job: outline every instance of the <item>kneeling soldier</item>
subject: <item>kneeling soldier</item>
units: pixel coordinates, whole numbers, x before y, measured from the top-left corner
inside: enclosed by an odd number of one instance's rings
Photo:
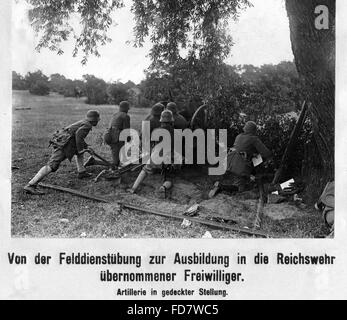
[[[57,131],[50,142],[54,149],[52,154],[47,164],[39,170],[39,171],[34,177],[24,188],[27,193],[35,195],[40,195],[45,194],[37,189],[37,186],[40,181],[50,173],[57,171],[61,163],[66,159],[71,160],[76,154],[76,162],[78,174],[78,178],[83,178],[88,177],[92,174],[87,173],[83,163],[83,150],[88,149],[88,146],[84,140],[91,130],[93,126],[97,125],[100,119],[100,116],[98,111],[91,110],[87,112],[86,119],[81,120],[66,127],[61,131]]]
[[[158,128],[161,126],[160,121],[161,114],[164,110],[164,105],[163,105],[160,103],[156,103],[156,104],[152,106],[151,113],[145,119],[145,121],[149,121],[150,123],[150,133],[157,128]]]
[[[172,112],[168,110],[164,110],[161,114],[160,121],[161,125],[161,129],[165,129],[169,132],[170,136],[171,144],[171,153],[164,154],[163,158],[167,159],[169,156],[171,164],[158,164],[160,156],[160,150],[156,150],[155,146],[152,152],[151,157],[143,168],[130,191],[131,193],[135,193],[142,182],[148,174],[152,174],[156,170],[161,170],[164,175],[164,182],[158,191],[165,192],[172,187],[172,179],[165,173],[171,173],[173,170],[178,168],[182,162],[182,156],[174,150],[174,120]]]
[[[188,123],[184,117],[179,113],[178,112],[176,103],[172,102],[171,102],[167,104],[167,109],[171,111],[173,115],[174,121],[174,128],[183,130],[187,128],[188,127]]]
[[[250,179],[251,175],[256,173],[251,159],[255,155],[260,154],[263,159],[267,161],[271,160],[272,156],[272,152],[265,146],[256,134],[257,126],[253,121],[248,121],[245,125],[243,129],[244,132],[238,135],[235,140],[233,148],[230,151],[227,156],[227,172],[233,173],[239,193],[246,190],[246,184]],[[223,186],[221,181],[217,181],[209,194],[209,198],[212,198]]]

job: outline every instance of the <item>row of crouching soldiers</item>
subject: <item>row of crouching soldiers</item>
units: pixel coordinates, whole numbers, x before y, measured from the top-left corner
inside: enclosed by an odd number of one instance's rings
[[[71,160],[75,156],[78,175],[80,179],[91,177],[85,168],[92,165],[106,165],[92,156],[84,163],[84,153],[87,151],[93,155],[93,149],[84,141],[87,136],[100,120],[99,111],[89,110],[85,118],[70,125],[57,132],[55,138],[51,140],[53,151],[47,164],[40,169],[24,188],[27,193],[34,195],[40,195],[44,193],[37,187],[40,181],[52,172],[56,171],[64,160]],[[272,153],[262,142],[257,135],[257,126],[254,122],[250,121],[245,124],[242,132],[236,138],[233,147],[229,150],[227,158],[227,173],[219,179],[209,193],[209,197],[213,197],[218,191],[223,189],[225,176],[231,173],[236,177],[235,184],[238,191],[245,191],[247,185],[251,178],[257,175],[256,169],[253,165],[251,160],[254,155],[260,154],[264,161],[263,165],[256,168],[258,170],[272,160]],[[145,118],[150,124],[150,134],[158,128],[165,129],[169,132],[173,144],[174,129],[185,129],[189,127],[189,122],[179,113],[175,103],[170,102],[165,106],[161,103],[157,103],[152,107],[150,115]],[[119,111],[113,115],[109,126],[104,135],[104,141],[111,149],[113,167],[117,170],[120,165],[120,154],[125,142],[119,140],[121,130],[130,129],[129,102],[123,100],[119,106]],[[152,160],[157,156],[153,147],[151,157],[143,167],[129,192],[135,193],[146,176],[160,170],[166,178],[160,190],[165,191],[172,187],[172,178],[181,167],[174,163],[183,163],[182,159],[176,159],[183,156],[175,151],[172,144],[170,157],[172,165],[156,165]]]
[[[87,172],[86,167],[94,165],[105,165],[104,162],[96,159],[92,156],[84,163],[84,153],[87,152],[93,154],[94,150],[88,145],[85,140],[93,127],[97,126],[100,120],[100,113],[94,109],[87,112],[85,119],[80,120],[56,132],[51,139],[50,144],[53,148],[50,158],[45,166],[43,166],[24,188],[25,192],[32,195],[43,195],[44,193],[39,188],[39,183],[48,175],[53,172],[57,171],[61,163],[67,159],[70,161],[75,157],[78,174],[77,177],[81,179],[90,177],[92,174]],[[116,169],[120,166],[120,155],[125,142],[118,139],[122,130],[130,128],[130,118],[129,113],[130,105],[128,101],[122,101],[119,106],[119,111],[114,114],[104,135],[104,141],[111,149],[113,167]],[[168,130],[173,141],[173,129],[186,129],[189,123],[183,116],[179,114],[175,103],[169,102],[165,107],[163,103],[158,103],[153,106],[150,114],[144,120],[149,121],[150,125],[150,133],[159,128]],[[151,162],[147,162],[139,176],[143,177],[148,173],[152,173],[158,167]],[[130,191],[135,192],[139,183],[139,178]]]

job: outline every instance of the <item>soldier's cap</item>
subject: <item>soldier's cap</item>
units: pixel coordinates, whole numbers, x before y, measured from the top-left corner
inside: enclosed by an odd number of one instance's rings
[[[170,123],[174,122],[174,120],[173,115],[171,111],[166,109],[167,110],[165,110],[161,113],[160,122],[163,123]]]
[[[257,127],[256,123],[252,121],[247,121],[243,129],[244,132],[247,133],[255,134],[256,132]]]
[[[152,115],[160,116],[164,109],[164,105],[160,103],[156,103],[155,106],[154,104],[151,111]]]
[[[176,103],[172,102],[168,103],[166,108],[172,112],[174,116],[176,113],[177,115],[178,110],[177,112],[177,107]]]
[[[121,101],[119,105],[119,110],[125,112],[127,112],[130,108],[130,103],[127,101]]]
[[[89,110],[86,115],[87,120],[92,121],[99,121],[100,119],[100,115],[98,111],[94,110]]]

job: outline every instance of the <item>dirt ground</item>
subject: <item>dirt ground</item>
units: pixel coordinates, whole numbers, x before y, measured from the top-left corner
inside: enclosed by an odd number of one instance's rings
[[[199,218],[228,220],[233,226],[250,227],[254,219],[257,203],[257,195],[255,191],[242,194],[219,193],[214,199],[208,199],[207,195],[217,177],[209,177],[206,172],[206,168],[187,166],[174,178],[174,187],[168,194],[166,199],[157,191],[162,182],[161,174],[157,174],[147,177],[136,196],[126,192],[136,178],[138,172],[132,172],[122,177],[121,183],[102,179],[96,183],[92,179],[78,180],[74,162],[65,161],[56,173],[50,175],[44,182],[71,188],[106,198],[110,203],[100,203],[76,197],[66,193],[45,189],[46,195],[41,197],[24,194],[22,188],[49,158],[51,151],[48,147],[49,138],[54,131],[60,128],[83,118],[87,110],[94,108],[101,112],[101,120],[97,127],[88,135],[87,142],[99,153],[110,160],[110,153],[108,147],[102,144],[102,136],[112,114],[116,111],[116,107],[108,105],[102,106],[87,106],[82,99],[67,98],[57,95],[42,97],[33,96],[25,91],[13,91],[13,100],[12,167],[12,235],[16,237],[60,237],[73,238],[77,237],[100,238],[110,237],[115,238],[201,238],[207,231],[215,238],[241,238],[249,236],[237,232],[214,229],[195,223],[187,227],[181,225],[181,220],[171,219],[120,208],[116,201],[121,201],[174,214],[179,216],[192,205],[199,204]],[[262,231],[279,238],[309,238],[325,236],[328,232],[323,223],[319,214],[307,205],[291,201],[278,204],[267,204],[264,209],[265,216]],[[136,129],[140,128],[141,122],[148,113],[149,109],[130,109],[131,126]],[[101,171],[102,167],[91,167],[87,170],[93,174],[93,178]]]

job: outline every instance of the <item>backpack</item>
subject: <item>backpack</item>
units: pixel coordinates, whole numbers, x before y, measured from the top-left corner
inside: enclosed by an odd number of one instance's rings
[[[58,130],[54,133],[53,134],[49,142],[49,146],[53,145],[53,148],[62,148],[70,141],[73,136],[68,129],[64,128],[59,130]]]

